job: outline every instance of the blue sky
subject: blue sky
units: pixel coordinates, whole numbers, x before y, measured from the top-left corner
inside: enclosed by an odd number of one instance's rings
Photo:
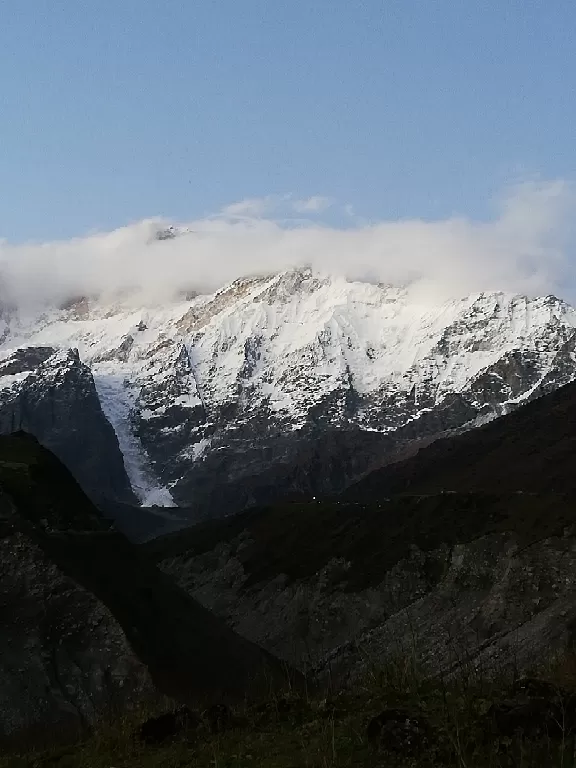
[[[490,215],[491,197],[508,184],[527,178],[576,180],[576,55],[574,45],[576,2],[565,0],[401,0],[162,0],[0,0],[0,236],[15,242],[72,237],[158,215],[189,221],[246,198],[291,194],[298,199],[318,195],[335,199],[370,220],[406,218],[444,219],[457,213],[481,220]]]

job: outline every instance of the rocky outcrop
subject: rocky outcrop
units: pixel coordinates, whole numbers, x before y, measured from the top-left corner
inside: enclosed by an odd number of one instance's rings
[[[117,438],[111,425],[104,416],[89,367],[82,363],[77,350],[59,351],[51,347],[20,349],[4,362],[0,375],[22,377],[10,386],[0,391],[0,434],[8,434],[17,430],[24,430],[35,436],[42,444],[55,453],[66,466],[70,468],[79,483],[96,504],[106,500],[128,503],[136,503],[125,469]]]

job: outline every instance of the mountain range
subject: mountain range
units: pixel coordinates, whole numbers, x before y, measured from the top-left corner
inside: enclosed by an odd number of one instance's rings
[[[57,454],[96,503],[112,512],[132,535],[141,536],[282,499],[307,499],[339,493],[371,470],[407,455],[441,435],[477,426],[571,381],[576,375],[576,310],[554,296],[532,298],[501,293],[482,293],[451,301],[421,296],[411,288],[354,281],[315,273],[305,266],[276,274],[238,279],[210,296],[186,292],[158,306],[128,293],[111,298],[85,296],[72,298],[59,306],[14,307],[5,302],[0,315],[0,433],[26,429]]]

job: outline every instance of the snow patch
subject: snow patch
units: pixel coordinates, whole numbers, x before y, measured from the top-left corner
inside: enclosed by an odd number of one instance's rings
[[[152,506],[175,507],[176,505],[169,491],[158,483],[150,466],[146,454],[132,428],[132,411],[134,407],[134,398],[122,377],[95,374],[94,379],[96,388],[103,412],[115,431],[124,460],[125,468],[133,490],[142,506]]]

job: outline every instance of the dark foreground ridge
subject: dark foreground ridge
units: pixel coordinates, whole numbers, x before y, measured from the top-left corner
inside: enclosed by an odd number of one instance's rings
[[[576,475],[574,461],[576,454],[576,383],[572,383],[533,401],[504,417],[460,435],[439,440],[424,448],[413,457],[373,472],[347,490],[344,495],[347,500],[368,502],[396,493],[432,493],[441,491],[478,492],[505,492],[521,490],[525,492],[576,494]]]
[[[241,698],[258,684],[268,686],[281,677],[280,666],[269,655],[235,633],[171,581],[102,518],[61,463],[32,437],[22,434],[0,438],[0,737],[7,738],[52,728],[73,729],[89,726],[102,714],[166,694],[185,700]]]
[[[467,666],[497,673],[505,666],[526,669],[570,650],[576,637],[576,442],[571,431],[576,420],[576,385],[570,385],[482,428],[435,442],[412,458],[376,471],[337,499],[260,507],[223,520],[209,522],[149,542],[143,548],[193,596],[247,637],[295,665],[352,679],[394,654],[416,655],[427,672],[453,675],[465,658]]]

